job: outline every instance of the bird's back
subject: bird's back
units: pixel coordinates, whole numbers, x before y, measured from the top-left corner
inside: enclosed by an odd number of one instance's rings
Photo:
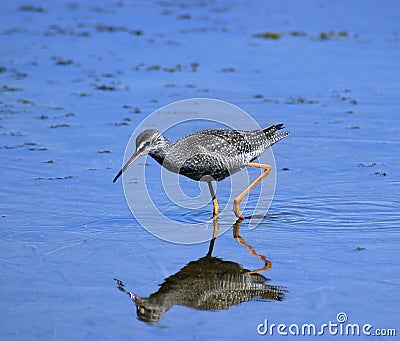
[[[164,161],[163,165],[172,171],[179,173],[195,180],[215,180],[219,181],[240,170],[257,157],[273,144],[288,135],[288,132],[278,133],[276,132],[284,127],[281,125],[273,125],[267,128],[253,131],[246,131],[219,129],[204,130],[186,136],[180,139],[171,146]]]

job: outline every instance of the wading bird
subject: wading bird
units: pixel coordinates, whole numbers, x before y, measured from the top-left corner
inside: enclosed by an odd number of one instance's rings
[[[207,182],[213,202],[213,218],[218,217],[219,207],[213,187],[212,181],[220,181],[248,166],[263,169],[263,173],[234,200],[234,212],[238,218],[244,218],[239,209],[239,205],[244,196],[252,189],[266,176],[271,172],[271,165],[252,162],[272,145],[287,136],[290,132],[277,132],[283,128],[283,124],[276,124],[260,130],[248,131],[220,129],[203,130],[183,137],[173,144],[157,130],[151,129],[143,131],[136,139],[136,150],[113,180],[114,183],[131,164],[141,156],[148,154],[169,171],[183,175],[194,180]]]

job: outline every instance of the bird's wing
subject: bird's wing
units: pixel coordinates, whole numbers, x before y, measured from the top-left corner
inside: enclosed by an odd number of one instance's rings
[[[201,153],[205,153],[211,155],[215,154],[219,155],[223,155],[225,154],[231,156],[245,152],[251,147],[245,133],[240,131],[235,130],[215,129],[210,130],[205,130],[194,133],[185,137],[185,143],[192,142],[191,144],[194,150]]]

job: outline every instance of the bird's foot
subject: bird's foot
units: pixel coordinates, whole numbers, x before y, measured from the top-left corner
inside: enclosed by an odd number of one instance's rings
[[[245,218],[241,212],[240,211],[239,206],[240,200],[235,199],[234,201],[234,205],[233,209],[235,214],[237,218],[242,219],[242,220],[245,219]]]

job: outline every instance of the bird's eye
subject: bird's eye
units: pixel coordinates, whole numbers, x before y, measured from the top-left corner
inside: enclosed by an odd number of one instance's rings
[[[143,151],[144,150],[148,148],[151,143],[150,141],[145,141],[141,143],[140,143],[138,147],[137,146],[137,150]]]

